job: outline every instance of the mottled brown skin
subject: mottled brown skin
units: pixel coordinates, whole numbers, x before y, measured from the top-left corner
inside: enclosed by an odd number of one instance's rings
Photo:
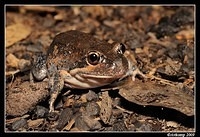
[[[110,84],[114,81],[126,76],[128,71],[130,68],[127,58],[124,56],[125,48],[124,44],[116,43],[110,44],[105,41],[101,41],[86,33],[81,32],[74,30],[72,30],[56,35],[48,50],[46,58],[46,65],[34,65],[37,66],[41,66],[42,70],[38,71],[38,74],[32,72],[36,79],[38,78],[41,79],[44,77],[44,74],[47,74],[49,81],[49,88],[51,96],[50,101],[50,111],[54,111],[53,105],[59,93],[63,88],[65,86],[71,88],[85,89],[88,88],[94,88]],[[43,72],[42,76],[43,77],[39,76],[40,72]],[[37,70],[39,69],[34,67],[33,70]],[[45,62],[43,61],[36,61],[39,62]]]

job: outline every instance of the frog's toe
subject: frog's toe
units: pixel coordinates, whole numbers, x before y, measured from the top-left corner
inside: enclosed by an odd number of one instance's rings
[[[49,104],[50,104],[49,107],[49,113],[52,112],[56,111],[54,109],[54,101],[53,103],[50,99]]]
[[[59,115],[58,116],[58,112],[57,114],[54,110],[54,112],[49,112],[48,115],[48,119],[51,121],[56,121],[57,120]]]
[[[132,81],[136,81],[135,80],[136,75],[139,75],[143,77],[141,78],[147,79],[148,77],[144,74],[137,68],[137,70],[136,68],[133,72],[132,70]]]

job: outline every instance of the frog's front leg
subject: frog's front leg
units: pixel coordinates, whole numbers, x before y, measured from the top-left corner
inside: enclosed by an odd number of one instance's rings
[[[50,95],[49,106],[50,112],[54,112],[54,105],[55,101],[60,93],[64,86],[64,81],[60,75],[59,73],[55,73],[52,75],[51,76],[49,80],[49,87]]]
[[[50,97],[49,104],[50,112],[53,112],[54,110],[54,103],[61,91],[64,87],[66,84],[66,87],[70,87],[70,85],[68,85],[65,83],[65,79],[70,79],[72,76],[67,72],[69,71],[63,70],[57,70],[57,68],[53,65],[52,65],[49,70],[48,77],[49,75],[49,85]]]
[[[49,64],[50,67],[48,67],[48,71],[47,75],[48,73],[49,83],[49,89],[50,95],[49,106],[50,112],[53,112],[54,110],[54,105],[55,101],[57,98],[62,89],[63,89],[64,85],[64,80],[61,75],[58,69],[57,70],[57,66],[53,64]]]
[[[128,76],[131,76],[132,77],[132,81],[136,81],[135,80],[136,75],[139,75],[143,77],[143,78],[147,78],[147,76],[141,72],[137,66],[137,62],[134,55],[134,52],[130,50],[128,50],[124,53],[126,58],[127,58],[128,62],[128,70],[126,74],[119,80],[121,80]]]

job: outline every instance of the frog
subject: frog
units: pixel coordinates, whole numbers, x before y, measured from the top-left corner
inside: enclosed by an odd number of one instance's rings
[[[125,44],[118,42],[108,43],[107,41],[98,39],[90,34],[76,30],[69,30],[69,31],[58,33],[54,38],[48,49],[46,54],[39,55],[34,64],[31,70],[31,78],[42,81],[44,78],[48,78],[48,87],[50,93],[49,108],[50,112],[54,112],[54,104],[57,97],[60,93],[63,88],[78,89],[89,89],[101,87],[123,79],[128,76],[132,75],[134,81],[134,79],[136,74],[141,74],[139,70],[135,65],[135,60],[131,59],[130,55],[132,55]]]

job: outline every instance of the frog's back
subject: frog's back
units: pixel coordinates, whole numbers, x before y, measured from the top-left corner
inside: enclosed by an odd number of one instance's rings
[[[79,42],[83,41],[83,37],[85,39],[91,39],[88,37],[90,37],[89,35],[75,30],[71,30],[71,31],[64,32],[57,35],[55,37],[48,50],[47,55],[49,56],[57,56],[59,54],[65,54],[69,53],[70,55],[70,53],[75,51],[75,50],[79,49],[81,48],[78,46],[81,44]],[[79,47],[77,49],[76,48],[77,47]],[[56,55],[55,54],[56,52]]]

